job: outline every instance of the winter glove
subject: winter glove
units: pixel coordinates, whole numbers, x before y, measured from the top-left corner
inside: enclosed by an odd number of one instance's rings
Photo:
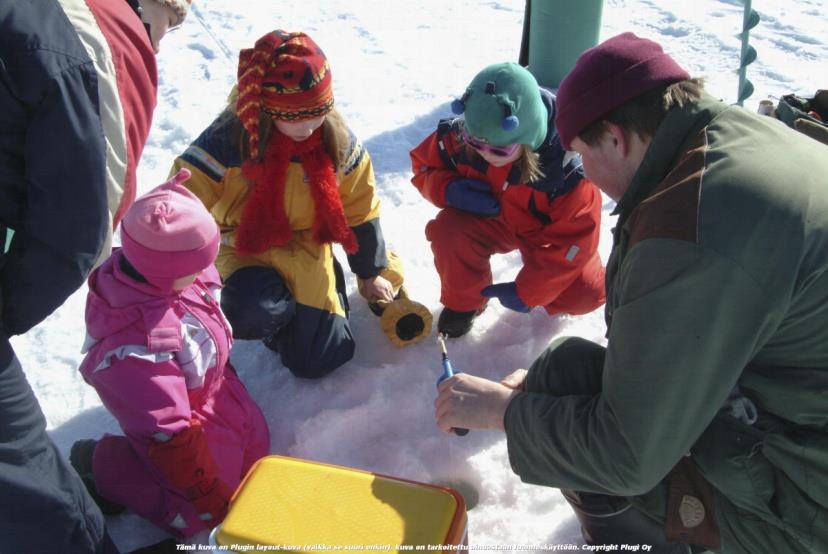
[[[528,313],[532,308],[527,306],[520,298],[517,292],[517,287],[515,282],[502,283],[490,285],[481,290],[482,295],[489,298],[497,298],[503,306],[512,310],[523,313]]]
[[[500,203],[493,195],[489,184],[481,180],[466,178],[451,181],[446,188],[445,193],[446,203],[451,207],[485,217],[496,217],[500,212]]]
[[[233,490],[221,481],[218,476],[218,468],[209,450],[200,421],[192,419],[189,427],[173,436],[169,441],[162,443],[153,443],[149,451],[149,458],[172,485],[181,491],[192,503],[206,527],[216,527],[225,517]]]

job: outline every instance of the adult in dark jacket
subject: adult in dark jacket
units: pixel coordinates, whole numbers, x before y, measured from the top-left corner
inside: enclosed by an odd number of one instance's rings
[[[438,423],[443,429],[493,427],[505,429],[512,468],[526,482],[562,488],[580,519],[586,540],[593,544],[652,544],[652,552],[813,553],[828,551],[828,420],[824,395],[828,379],[828,148],[772,120],[715,100],[655,43],[625,32],[585,52],[559,88],[557,126],[564,145],[582,154],[587,176],[617,202],[614,244],[607,269],[607,348],[578,338],[558,339],[527,371],[519,370],[499,384],[462,374],[443,383],[437,402]]]
[[[0,246],[5,246],[9,229],[15,231],[6,252],[0,247],[0,497],[0,534],[5,552],[92,552],[115,551],[105,532],[103,518],[81,481],[60,456],[45,431],[46,421],[11,347],[8,337],[25,333],[59,307],[83,282],[97,260],[108,256],[112,230],[135,197],[135,171],[149,128],[155,103],[157,80],[154,53],[165,31],[182,20],[189,0],[35,0],[0,3],[0,144]]]

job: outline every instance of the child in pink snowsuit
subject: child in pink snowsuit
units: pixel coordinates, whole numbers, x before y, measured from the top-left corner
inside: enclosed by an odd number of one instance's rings
[[[213,264],[219,246],[219,229],[201,202],[181,184],[191,173],[183,169],[173,178],[136,201],[126,214],[121,225],[122,248],[115,250],[108,260],[90,276],[86,310],[87,340],[81,372],[119,423],[125,436],[106,435],[98,441],[80,441],[73,446],[71,460],[98,502],[111,508],[120,504],[174,534],[187,537],[218,524],[225,516],[229,498],[251,465],[269,452],[269,434],[265,419],[228,361],[233,334],[219,307],[220,278]],[[84,465],[84,449],[90,459]]]

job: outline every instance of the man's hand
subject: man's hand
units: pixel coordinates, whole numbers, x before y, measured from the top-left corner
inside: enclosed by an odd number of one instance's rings
[[[381,301],[390,302],[394,300],[394,292],[392,284],[382,276],[378,275],[373,277],[364,279],[358,278],[358,292],[369,302],[376,302]]]
[[[519,391],[524,390],[524,384],[528,371],[525,369],[517,369],[500,381],[501,384],[509,388]]]
[[[150,26],[150,37],[154,52],[157,54],[160,48],[160,41],[169,29],[178,23],[178,16],[174,10],[169,6],[154,0],[138,0],[142,10],[142,21]]]
[[[449,434],[452,428],[463,428],[472,430],[485,429],[495,429],[504,430],[503,418],[507,407],[512,398],[519,392],[500,383],[462,373],[453,376],[438,385],[438,396],[435,402],[435,414],[439,428]]]

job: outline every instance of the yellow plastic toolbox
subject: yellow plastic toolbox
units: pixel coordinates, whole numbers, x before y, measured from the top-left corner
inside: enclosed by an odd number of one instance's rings
[[[456,547],[468,544],[466,507],[462,495],[449,488],[376,474],[360,470],[273,455],[259,460],[250,471],[234,495],[226,519],[213,533],[217,549],[234,552],[286,551],[295,552],[407,552],[412,551],[453,552],[465,549]]]

